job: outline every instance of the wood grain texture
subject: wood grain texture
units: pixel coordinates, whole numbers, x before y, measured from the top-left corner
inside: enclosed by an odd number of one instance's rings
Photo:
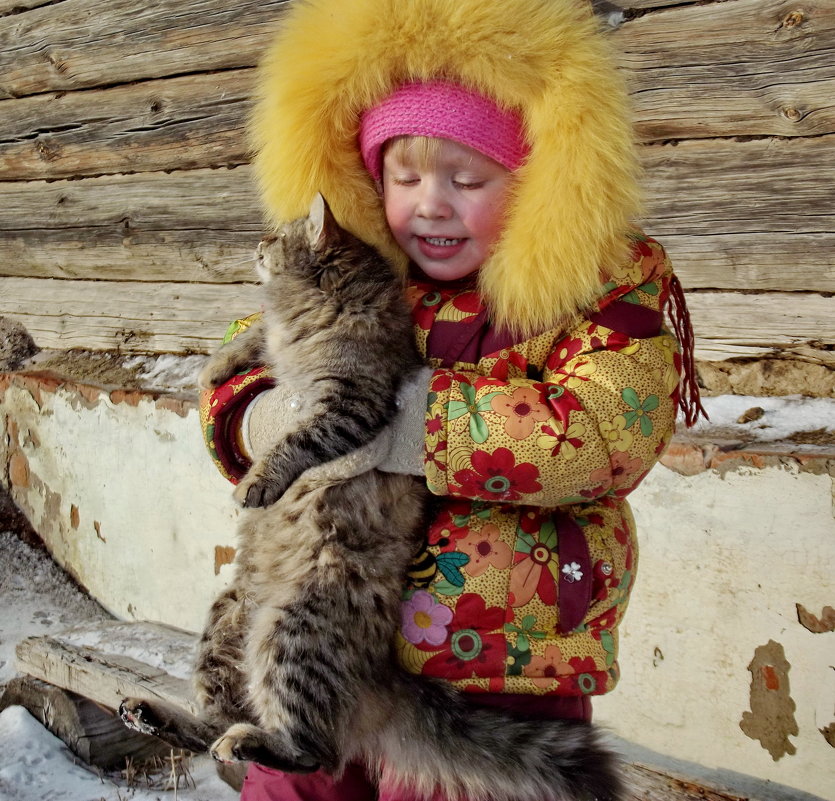
[[[643,148],[649,209],[643,227],[667,246],[686,288],[835,292],[835,265],[832,258],[835,224],[831,210],[831,188],[835,183],[835,136],[804,140],[699,141]],[[239,168],[107,176],[71,181],[0,182],[0,257],[5,275],[150,280],[243,281],[251,277],[250,255],[263,230],[261,211],[249,166]]]
[[[75,0],[0,18],[0,97],[15,97],[52,91],[79,89],[197,72],[253,66],[271,38],[287,6],[288,0],[245,0],[232,4],[220,4],[214,0],[159,0],[153,3],[138,3],[134,0]]]
[[[170,675],[163,669],[117,653],[111,653],[105,648],[68,644],[56,636],[26,638],[16,647],[17,667],[19,671],[99,703],[110,709],[117,709],[121,700],[128,696],[162,700],[195,714],[199,711],[193,696],[189,680]],[[171,638],[171,628],[143,622],[131,624],[143,632],[153,631],[155,627],[163,631],[166,638]],[[182,632],[183,639],[193,643],[194,636]],[[107,636],[108,624],[101,624],[103,636]],[[125,624],[109,624],[115,628]]]
[[[808,136],[835,132],[835,5],[829,0],[812,0],[799,4],[785,0],[735,0],[731,2],[686,5],[648,13],[624,23],[612,37],[633,96],[638,134],[643,141],[741,135]]]
[[[40,6],[51,4],[54,0],[0,0],[0,16],[20,13]]]
[[[96,281],[19,278],[1,278],[0,283],[0,314],[24,324],[40,348],[57,349],[79,348],[133,352],[204,353],[212,350],[232,319],[250,314],[260,307],[259,287],[248,284],[215,284]],[[809,293],[770,293],[748,294],[709,291],[690,293],[688,299],[696,340],[697,358],[711,360],[747,355],[810,353],[835,345],[835,298]]]
[[[246,316],[260,309],[259,288],[250,284],[217,285],[213,284],[96,281],[16,278],[0,278],[0,315],[22,322],[39,346],[46,349],[83,349],[146,353],[206,353],[216,348],[230,321]]]
[[[0,180],[29,180],[238,165],[248,160],[245,121],[250,110],[254,70],[247,69],[155,80],[100,90],[49,94],[0,101]]]
[[[688,141],[672,146],[655,145],[641,149],[646,176],[647,216],[652,222],[652,230],[657,233],[724,234],[748,233],[829,234],[835,231],[832,204],[835,175],[835,139],[835,135],[828,137],[742,141],[724,140]]]

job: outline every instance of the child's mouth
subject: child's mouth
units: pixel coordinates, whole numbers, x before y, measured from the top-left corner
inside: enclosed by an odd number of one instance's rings
[[[425,237],[419,236],[417,239],[419,249],[424,256],[431,259],[446,259],[455,256],[465,246],[467,238],[435,237]]]
[[[457,244],[464,240],[458,238],[429,237],[424,237],[425,241],[432,245],[449,247]]]

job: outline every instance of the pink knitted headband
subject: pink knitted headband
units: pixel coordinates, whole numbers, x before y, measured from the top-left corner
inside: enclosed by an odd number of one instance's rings
[[[520,117],[516,112],[500,108],[493,100],[456,84],[436,81],[434,82],[405,84],[363,115],[360,127],[360,149],[365,166],[375,181],[380,182],[382,178],[382,146],[390,139],[403,135],[432,137],[449,139],[469,146],[498,162],[510,170],[514,170],[522,164],[529,151]]]

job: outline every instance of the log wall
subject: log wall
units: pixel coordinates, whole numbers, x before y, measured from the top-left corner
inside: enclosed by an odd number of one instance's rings
[[[292,0],[163,0],[150,4],[129,0],[0,0],[0,313],[24,322],[41,347],[105,349],[144,352],[203,352],[221,334],[230,316],[253,309],[249,256],[261,232],[261,215],[251,182],[244,128],[257,63]],[[831,367],[835,360],[835,220],[835,2],[831,0],[623,0],[624,19],[612,35],[632,90],[649,202],[644,227],[668,247],[690,298],[700,360],[782,358]]]

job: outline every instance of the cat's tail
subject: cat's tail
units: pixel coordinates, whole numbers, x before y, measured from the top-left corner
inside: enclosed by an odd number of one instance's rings
[[[378,730],[374,749],[379,755],[375,768],[381,776],[381,788],[417,798],[430,798],[438,792],[451,801],[465,799],[477,801],[618,801],[624,797],[616,756],[605,746],[598,730],[589,723],[579,721],[523,719],[501,711],[471,705],[450,686],[403,674],[392,688],[392,706]]]

